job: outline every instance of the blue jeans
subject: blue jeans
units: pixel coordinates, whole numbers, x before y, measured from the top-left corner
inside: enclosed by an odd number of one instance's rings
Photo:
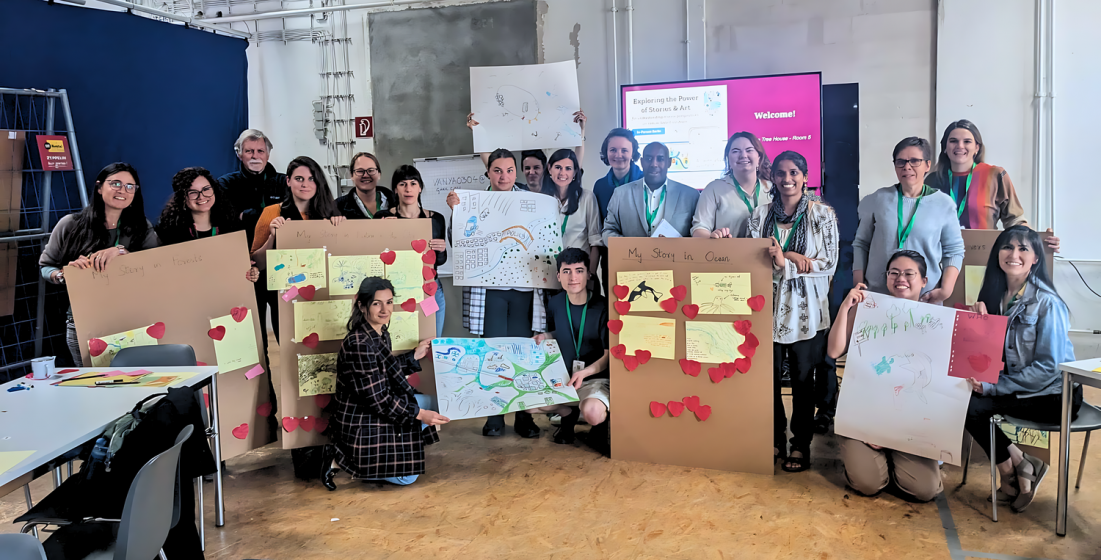
[[[437,290],[434,297],[439,309],[435,314],[437,338],[442,337],[443,327],[444,329],[446,302],[441,281],[437,278],[436,280]]]
[[[401,486],[409,485],[416,481],[419,475],[410,475],[406,476],[392,477],[380,479],[366,479],[374,481],[382,481]],[[419,406],[423,409],[438,411],[435,406],[433,396],[418,394],[415,397]],[[422,423],[422,429],[428,425]],[[441,293],[438,290],[437,294]]]

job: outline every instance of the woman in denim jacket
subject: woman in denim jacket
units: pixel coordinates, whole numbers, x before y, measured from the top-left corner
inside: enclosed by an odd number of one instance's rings
[[[970,380],[974,392],[970,400],[965,426],[977,444],[985,451],[990,449],[989,421],[994,414],[1004,414],[1041,423],[1058,424],[1061,411],[1062,378],[1057,364],[1075,360],[1069,336],[1069,310],[1053,287],[1044,256],[1044,246],[1037,233],[1025,226],[1014,226],[1001,232],[992,248],[978,300],[972,309],[980,314],[995,313],[1008,316],[1008,327],[1003,351],[1005,367],[995,384]],[[1001,475],[1001,490],[1012,500],[1011,509],[1019,513],[1031,503],[1038,487],[1049,468],[1042,460],[1023,453],[999,430],[994,431],[995,462]],[[1073,415],[1077,416],[1082,400],[1081,386],[1074,391]]]

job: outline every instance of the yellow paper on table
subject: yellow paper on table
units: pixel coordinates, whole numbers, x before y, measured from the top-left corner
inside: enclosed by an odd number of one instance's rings
[[[329,281],[329,296],[356,294],[362,281],[368,277],[384,277],[384,265],[378,255],[330,256],[328,261]]]
[[[424,264],[421,260],[421,255],[411,250],[395,251],[396,257],[393,265],[385,265],[385,278],[391,281],[395,288],[394,301],[396,307],[411,298],[419,301],[424,298],[423,286],[425,282],[422,272]]]
[[[298,355],[299,396],[303,397],[324,394],[331,394],[335,392],[335,388],[337,357],[337,353],[326,353],[328,354]]]
[[[213,339],[219,373],[224,374],[245,367],[249,367],[259,363],[259,354],[256,343],[255,327],[250,315],[246,314],[241,322],[236,321],[231,315],[210,319],[210,328],[225,327],[225,333],[221,341]]]
[[[631,312],[650,311],[663,311],[659,304],[663,300],[673,297],[668,293],[674,287],[672,270],[656,270],[654,271],[621,271],[617,273],[616,284],[628,286],[629,292],[625,301],[631,303]]]
[[[1010,440],[1013,444],[1025,445],[1043,449],[1050,449],[1050,437],[1049,432],[1035,429],[1022,427],[1002,422],[1001,427],[1002,431]]]
[[[975,304],[978,300],[979,293],[984,279],[986,267],[977,265],[964,265],[965,285],[965,304],[969,306]]]
[[[273,249],[266,252],[267,290],[274,290],[288,289],[292,286],[301,286],[312,285],[318,288],[326,287],[326,277],[325,254],[323,249],[303,249],[277,250]]]
[[[716,314],[747,315],[753,313],[746,302],[751,295],[751,277],[749,273],[691,273],[691,303],[698,305],[700,314]]]
[[[391,337],[392,349],[393,352],[415,349],[419,342],[419,318],[417,312],[395,312],[391,315],[391,319],[388,330]]]
[[[624,324],[619,336],[619,343],[625,345],[627,354],[633,354],[636,350],[643,349],[650,351],[653,358],[668,359],[675,359],[676,333],[676,320],[671,318],[655,318],[626,315],[620,317]]]
[[[35,453],[35,451],[5,451],[0,453],[0,473],[3,473],[11,469],[21,462]]]
[[[140,382],[136,387],[165,387],[176,384],[181,381],[197,375],[197,372],[174,372],[166,374],[148,374],[140,378]],[[135,387],[134,384],[128,387]]]
[[[342,340],[347,334],[346,326],[351,314],[353,299],[348,299],[316,301],[294,301],[295,340],[300,342],[312,333],[316,333],[320,340]]]
[[[147,333],[148,326],[137,329],[126,331],[116,334],[91,339],[88,343],[93,367],[109,367],[114,356],[124,348],[159,344],[157,340]],[[98,355],[94,355],[96,350],[102,348],[101,343],[96,341],[101,341],[105,346]]]
[[[689,321],[685,324],[686,344],[686,358],[692,360],[703,363],[716,363],[732,362],[743,357],[737,349],[746,338],[735,331],[731,322],[715,322]]]

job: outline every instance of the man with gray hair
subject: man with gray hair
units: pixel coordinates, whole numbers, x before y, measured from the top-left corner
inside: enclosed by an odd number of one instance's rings
[[[240,162],[238,171],[224,175],[217,180],[243,221],[250,247],[253,239],[255,227],[261,213],[266,206],[281,203],[287,191],[286,176],[278,171],[268,162],[273,145],[263,132],[256,129],[247,129],[240,134],[234,145],[234,149]]]

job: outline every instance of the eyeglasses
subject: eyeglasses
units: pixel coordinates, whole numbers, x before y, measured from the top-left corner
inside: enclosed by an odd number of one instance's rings
[[[905,168],[908,163],[913,169],[917,167],[927,160],[919,158],[915,158],[905,159],[900,158],[893,160],[895,167],[900,169]]]
[[[362,178],[368,175],[374,176],[379,174],[379,169],[375,168],[369,168],[365,169],[355,169],[353,172],[354,176]]]
[[[138,187],[138,185],[129,183],[124,184],[120,181],[110,181],[104,184],[113,190],[120,191],[124,190],[129,193],[133,193]]]
[[[905,272],[891,269],[893,270],[887,271],[887,278],[891,280],[896,280],[900,275],[907,281],[912,281],[916,279],[920,275],[914,271],[905,271]]]
[[[213,187],[208,185],[200,190],[188,190],[186,194],[188,199],[194,201],[199,199],[200,197],[207,198],[211,197],[213,194]]]

